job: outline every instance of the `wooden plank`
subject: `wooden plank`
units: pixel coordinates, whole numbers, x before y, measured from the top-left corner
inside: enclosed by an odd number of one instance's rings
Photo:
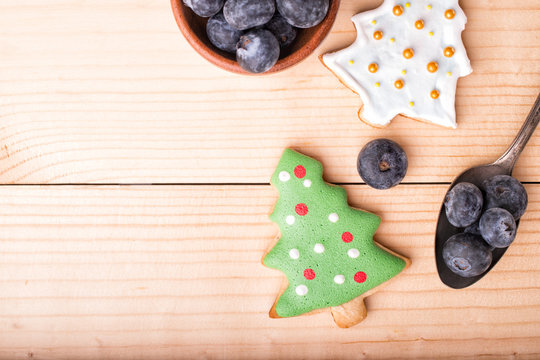
[[[354,161],[361,146],[374,137],[390,137],[402,143],[410,158],[409,182],[447,182],[468,166],[493,160],[504,151],[523,121],[540,88],[540,30],[537,19],[540,15],[540,1],[467,0],[461,2],[470,20],[463,35],[474,69],[473,75],[460,80],[457,101],[459,129],[454,131],[405,119],[397,119],[385,130],[372,129],[355,118],[361,100],[337,81],[317,60],[317,55],[349,44],[356,36],[349,16],[379,5],[380,0],[344,1],[332,33],[314,55],[295,68],[273,76],[243,77],[226,73],[206,63],[190,48],[177,29],[167,1],[158,0],[136,1],[123,0],[82,2],[73,0],[3,0],[0,5],[0,162],[0,183],[74,183],[159,182],[194,183],[225,182],[266,183],[283,148],[290,145],[325,162],[327,179],[336,182],[359,182]],[[536,135],[524,153],[515,174],[524,181],[539,181],[540,140]]]
[[[289,319],[271,319],[266,315],[282,282],[281,274],[260,264],[261,257],[273,241],[278,229],[267,217],[278,194],[268,186],[126,186],[122,187],[90,186],[0,186],[0,358],[37,358],[244,358],[457,358],[538,358],[540,353],[540,246],[537,237],[540,214],[540,185],[527,185],[531,205],[522,221],[517,239],[491,274],[469,289],[458,291],[447,288],[438,280],[433,257],[433,237],[437,214],[446,186],[400,186],[388,191],[377,191],[361,185],[347,187],[351,204],[378,213],[384,219],[375,239],[412,259],[412,266],[384,289],[367,299],[368,317],[362,324],[347,330],[335,328],[328,313]]]

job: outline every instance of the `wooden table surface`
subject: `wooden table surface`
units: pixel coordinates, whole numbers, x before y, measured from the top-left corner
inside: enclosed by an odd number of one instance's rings
[[[345,46],[356,37],[350,16],[381,4],[381,0],[344,0],[332,32],[315,53],[297,67],[272,76],[246,77],[229,74],[206,63],[189,46],[176,27],[168,0],[1,0],[0,5],[0,309],[0,358],[13,359],[297,358],[540,358],[540,133],[533,136],[516,167],[515,176],[526,184],[530,202],[515,242],[491,274],[467,290],[453,291],[439,282],[432,252],[437,213],[449,182],[466,167],[495,160],[511,142],[540,90],[540,1],[461,0],[469,21],[463,36],[475,72],[459,81],[457,96],[458,130],[450,130],[398,117],[387,129],[371,129],[355,117],[361,100],[338,82],[317,60],[318,54]],[[323,162],[326,180],[347,185],[350,204],[379,214],[383,219],[376,241],[412,259],[412,266],[385,288],[367,299],[368,318],[352,329],[336,329],[329,314],[276,320],[266,316],[283,279],[281,273],[261,266],[260,260],[279,230],[267,217],[278,195],[268,182],[284,147],[292,147]],[[381,136],[397,140],[409,155],[409,171],[402,185],[387,191],[376,191],[362,184],[354,166],[359,149],[368,141]]]

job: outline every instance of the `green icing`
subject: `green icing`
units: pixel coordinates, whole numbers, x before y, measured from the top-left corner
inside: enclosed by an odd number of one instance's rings
[[[270,182],[278,189],[279,197],[270,219],[280,227],[282,237],[263,259],[265,265],[282,271],[288,279],[289,285],[276,304],[276,312],[281,317],[296,316],[317,309],[341,305],[353,299],[395,276],[403,270],[406,264],[404,260],[391,254],[374,244],[373,236],[380,223],[380,218],[376,215],[348,207],[346,192],[344,188],[325,183],[322,177],[322,165],[316,160],[286,148]],[[308,213],[302,217],[295,212],[296,205],[301,203],[307,205]],[[301,178],[295,177],[295,169],[299,164],[307,170],[305,176]],[[363,272],[367,275],[365,282],[359,283],[353,279],[358,272]],[[353,234],[353,240],[347,244],[341,239],[344,232]],[[304,275],[305,269],[313,269],[316,278],[308,280]],[[360,256],[353,258],[347,254],[350,249],[357,249]],[[335,275],[343,275],[345,280],[341,285],[334,281]],[[322,244],[325,252],[319,253],[314,251],[315,244]],[[290,255],[291,249],[297,249],[300,257],[293,259]],[[329,215],[333,213],[338,214],[338,222],[330,222]],[[307,295],[297,295],[297,289],[302,290],[303,286],[307,287]],[[295,216],[293,225],[287,223],[287,216]],[[304,186],[305,179],[311,181],[311,187]],[[284,174],[280,177],[281,172],[289,173],[289,180]]]

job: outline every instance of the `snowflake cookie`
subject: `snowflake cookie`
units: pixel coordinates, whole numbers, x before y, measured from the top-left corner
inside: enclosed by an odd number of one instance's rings
[[[383,283],[400,273],[410,261],[385,249],[373,241],[373,236],[380,223],[380,218],[376,215],[349,207],[345,188],[328,184],[322,179],[322,165],[316,160],[286,148],[270,182],[279,190],[279,198],[269,218],[280,227],[281,237],[263,260],[263,265],[283,271],[288,280],[287,285],[282,290],[270,312],[270,317],[279,318],[296,316],[326,308],[330,308],[335,321],[340,327],[350,327],[363,320],[367,314],[362,300]]]
[[[354,43],[345,49],[321,56],[322,62],[347,86],[360,95],[364,105],[359,112],[360,119],[373,126],[380,127],[386,126],[397,114],[456,129],[455,110],[455,92],[458,78],[470,74],[472,70],[461,38],[467,19],[457,0],[411,0],[407,1],[386,0],[379,8],[355,15],[352,20],[357,30],[357,37]]]

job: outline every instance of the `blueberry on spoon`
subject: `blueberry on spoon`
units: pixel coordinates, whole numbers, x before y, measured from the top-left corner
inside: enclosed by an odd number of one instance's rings
[[[490,265],[492,260],[492,253],[481,237],[467,233],[461,233],[453,236],[443,245],[442,255],[446,266],[453,272],[463,277],[473,277],[484,273]]]
[[[446,195],[444,202],[445,211],[449,222],[456,227],[468,227],[477,221],[481,215],[483,204],[483,197],[481,191],[473,184],[466,182],[461,182],[452,188]]]
[[[496,175],[484,181],[482,185],[483,188],[486,193],[486,208],[488,209],[497,207],[505,209],[511,213],[517,221],[523,215],[527,207],[528,201],[527,192],[521,183],[516,179],[508,175]]]
[[[514,241],[516,234],[516,223],[514,217],[507,210],[500,208],[490,208],[482,216],[479,223],[481,234],[485,241],[490,245],[496,248],[501,248],[508,247]]]

